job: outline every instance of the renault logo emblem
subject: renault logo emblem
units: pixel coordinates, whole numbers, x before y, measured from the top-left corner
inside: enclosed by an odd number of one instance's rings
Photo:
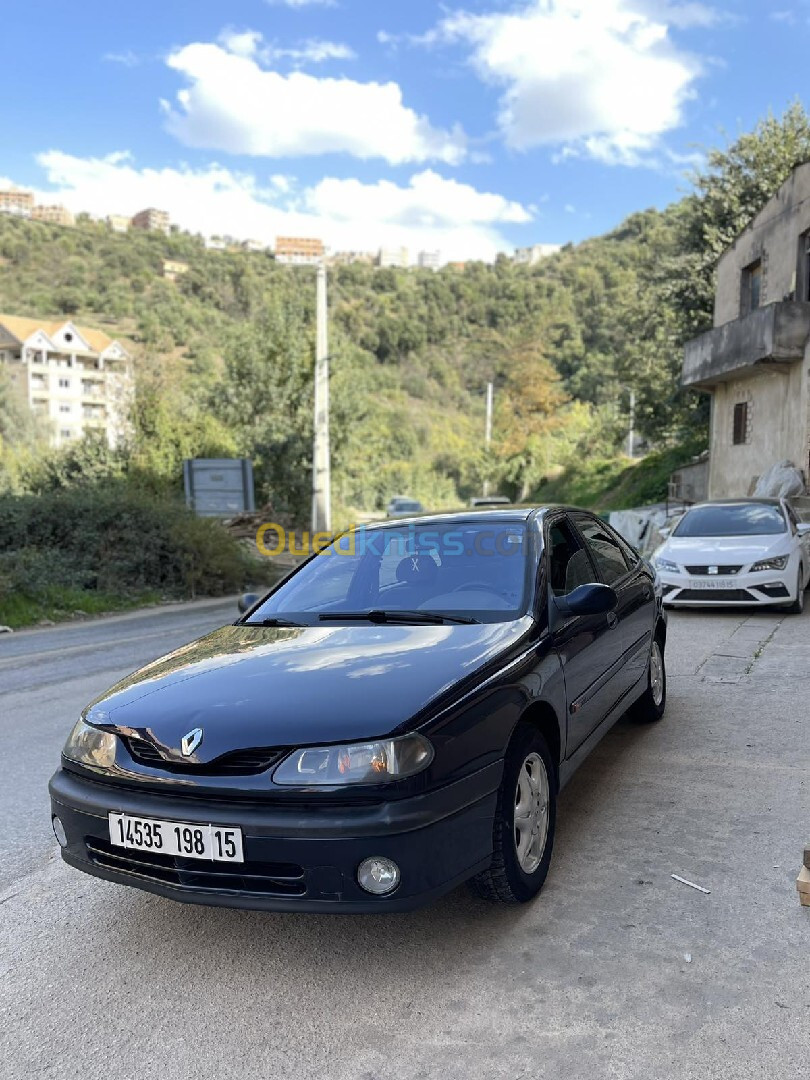
[[[203,740],[203,728],[197,727],[181,738],[181,750],[183,755],[187,757],[191,756],[200,745]]]

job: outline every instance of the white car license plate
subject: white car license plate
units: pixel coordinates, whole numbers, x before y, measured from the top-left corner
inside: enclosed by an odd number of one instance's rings
[[[129,849],[154,852],[174,856],[215,861],[244,862],[241,828],[194,824],[181,822],[147,818],[111,812],[108,817],[110,840],[113,845]]]
[[[698,590],[733,589],[737,587],[736,582],[732,580],[721,578],[702,578],[690,580],[689,588]]]

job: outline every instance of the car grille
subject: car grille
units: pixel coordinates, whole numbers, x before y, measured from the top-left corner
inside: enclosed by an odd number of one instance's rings
[[[737,574],[743,567],[739,565],[717,565],[715,570],[711,576],[728,576]],[[685,569],[690,575],[697,576],[709,576],[709,566],[686,566]]]
[[[298,864],[271,863],[248,861],[239,864],[210,862],[188,859],[153,852],[135,851],[115,847],[105,840],[89,836],[84,839],[90,861],[101,868],[188,890],[211,891],[229,891],[279,896],[302,896],[306,891],[305,872]]]
[[[682,589],[675,599],[679,601],[694,601],[703,603],[722,602],[755,602],[757,598],[745,589],[728,589],[698,590]]]
[[[207,763],[183,762],[165,757],[157,746],[147,740],[131,737],[123,740],[131,757],[140,764],[153,768],[161,768],[172,772],[199,775],[249,775],[263,772],[278,762],[288,751],[284,748],[250,748],[229,752]]]

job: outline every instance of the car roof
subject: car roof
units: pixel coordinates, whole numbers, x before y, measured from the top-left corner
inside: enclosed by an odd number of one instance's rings
[[[526,521],[533,517],[542,518],[550,512],[559,510],[591,513],[575,507],[545,504],[543,505],[511,505],[507,507],[470,507],[454,511],[417,514],[404,518],[399,518],[394,522],[383,520],[366,523],[363,527],[374,528],[399,528],[410,523],[423,525],[434,521],[438,524],[475,523],[482,521],[490,521],[494,523],[502,523]]]
[[[781,507],[784,500],[777,497],[743,497],[741,498],[732,498],[709,500],[695,504],[693,507],[689,507],[687,511],[693,509],[702,507],[732,505],[768,505],[777,507]]]

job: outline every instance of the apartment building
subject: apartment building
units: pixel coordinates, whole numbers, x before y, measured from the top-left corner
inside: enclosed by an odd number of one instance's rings
[[[50,224],[68,227],[74,226],[75,222],[74,216],[68,209],[61,205],[37,205],[33,207],[30,215],[32,219]]]
[[[322,240],[317,238],[276,237],[275,256],[277,262],[289,265],[316,265],[323,261],[325,254],[325,248]]]
[[[48,425],[52,445],[59,447],[80,438],[89,430],[103,430],[110,446],[116,446],[127,433],[129,408],[133,389],[131,356],[122,345],[100,330],[77,326],[69,321],[46,321],[0,314],[0,362],[9,374],[13,393]]]
[[[147,231],[154,231],[161,232],[167,235],[170,233],[170,218],[168,212],[152,208],[148,208],[137,213],[131,218],[131,227]]]
[[[548,257],[556,253],[560,250],[560,245],[539,243],[526,247],[516,249],[513,261],[519,265],[535,265],[543,259]]]
[[[740,497],[751,493],[759,476],[771,466],[787,459],[810,478],[810,163],[799,165],[717,262],[714,328],[685,344],[682,384],[711,395],[711,417],[708,492],[710,498]]]
[[[332,267],[352,265],[356,264],[372,266],[376,263],[376,254],[370,252],[354,251],[335,252],[325,260],[327,265]]]
[[[188,263],[184,261],[172,259],[163,259],[163,277],[168,280],[175,281],[178,277],[188,273],[190,267]]]
[[[13,188],[0,191],[0,213],[4,213],[24,217],[30,217],[34,208],[34,198],[33,193]]]
[[[380,268],[403,268],[409,266],[409,251],[407,247],[401,247],[399,248],[382,248],[379,253],[377,263]]]
[[[439,271],[441,264],[441,253],[439,250],[431,251],[423,251],[418,252],[417,263],[420,268],[435,271]]]
[[[114,214],[107,216],[106,221],[107,225],[112,231],[120,233],[127,233],[130,227],[131,221],[130,217],[123,215]]]

